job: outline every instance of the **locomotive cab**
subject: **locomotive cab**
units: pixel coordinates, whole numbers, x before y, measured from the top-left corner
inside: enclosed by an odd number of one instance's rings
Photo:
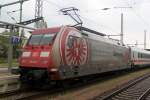
[[[60,28],[53,28],[49,29],[46,29],[36,30],[32,32],[32,34],[28,40],[27,44],[26,44],[22,50],[22,54],[19,60],[19,64],[21,77],[22,80],[29,81],[29,79],[33,80],[37,79],[36,80],[42,79],[42,77],[48,77],[47,74],[48,73],[47,69],[52,67],[54,66],[53,63],[51,56],[51,52],[54,41],[58,32],[59,32]]]

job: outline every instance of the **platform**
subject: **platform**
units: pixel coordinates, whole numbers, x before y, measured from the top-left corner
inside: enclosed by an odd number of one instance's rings
[[[4,93],[12,91],[19,90],[20,88],[19,75],[15,75],[8,73],[9,74],[0,76],[0,93]]]

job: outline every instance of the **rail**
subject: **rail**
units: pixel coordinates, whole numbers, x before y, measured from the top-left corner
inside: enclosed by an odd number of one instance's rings
[[[125,84],[118,89],[104,96],[98,96],[93,99],[96,100],[100,100],[98,99],[103,100],[109,100],[114,99],[112,100],[124,99],[131,100],[129,99],[134,100],[145,100],[145,99],[150,92],[150,87],[149,83],[150,79],[150,73],[148,73],[142,76],[137,79],[134,80],[126,84]]]
[[[138,99],[139,100],[145,100],[145,99],[150,93],[150,88],[148,89],[146,89],[148,90],[144,92]]]

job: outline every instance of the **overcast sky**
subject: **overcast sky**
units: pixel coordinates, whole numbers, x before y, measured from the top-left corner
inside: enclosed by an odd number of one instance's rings
[[[135,44],[137,40],[139,44],[143,44],[144,41],[144,30],[147,30],[147,48],[150,48],[150,15],[149,11],[150,7],[150,0],[43,0],[43,15],[49,27],[65,25],[72,25],[76,23],[69,17],[63,15],[59,10],[63,8],[70,7],[75,7],[79,9],[78,13],[83,21],[83,26],[90,28],[109,35],[113,35],[120,34],[120,16],[122,12],[124,15],[124,43],[127,44]],[[16,22],[10,18],[10,16],[15,18],[15,19],[18,23],[19,19],[19,12],[12,13],[6,14],[14,10],[19,10],[19,4],[15,5],[3,8],[2,9],[0,20],[6,21],[14,23]],[[27,20],[32,19],[34,18],[35,0],[30,0],[26,2],[25,2],[23,6],[23,20]],[[11,2],[18,0],[0,0],[0,5]],[[111,9],[104,11],[103,8],[111,8]],[[118,7],[133,7],[131,8],[116,8]],[[143,45],[139,46],[137,46],[143,48]],[[118,37],[114,37],[112,38],[116,38]]]

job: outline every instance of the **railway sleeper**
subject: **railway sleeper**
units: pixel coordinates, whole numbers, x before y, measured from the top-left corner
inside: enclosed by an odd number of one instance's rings
[[[117,95],[121,96],[125,96],[129,97],[136,96],[138,97],[140,95],[136,94],[132,93],[134,94],[125,94],[121,93]]]
[[[132,97],[119,96],[118,95],[113,98],[115,98],[119,100],[134,100],[136,98],[132,96]]]

